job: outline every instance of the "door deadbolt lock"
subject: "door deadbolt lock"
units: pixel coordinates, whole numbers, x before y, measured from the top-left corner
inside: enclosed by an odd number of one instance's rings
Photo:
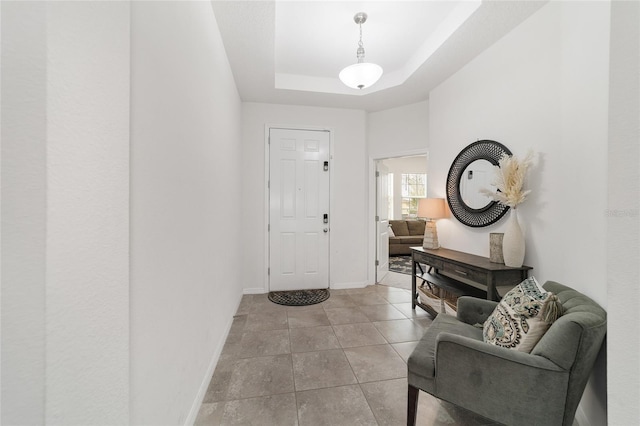
[[[327,224],[328,222],[328,214],[324,214],[323,217],[323,223]]]
[[[329,163],[328,161],[324,161],[323,171],[324,169],[324,171],[328,171],[329,169]]]

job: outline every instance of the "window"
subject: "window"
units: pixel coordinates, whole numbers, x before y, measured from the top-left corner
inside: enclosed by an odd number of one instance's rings
[[[420,173],[416,173],[412,174],[402,174],[402,218],[416,217],[417,215],[419,198],[426,198],[426,184],[427,178],[426,174]]]

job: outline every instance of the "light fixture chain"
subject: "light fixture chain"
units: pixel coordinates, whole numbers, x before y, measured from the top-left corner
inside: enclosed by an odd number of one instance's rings
[[[359,38],[357,53],[357,62],[359,63],[363,63],[364,61],[365,53],[363,45],[362,36],[362,22],[359,22],[360,40]]]

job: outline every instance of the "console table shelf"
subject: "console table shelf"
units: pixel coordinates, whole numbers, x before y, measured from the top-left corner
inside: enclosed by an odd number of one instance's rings
[[[486,298],[486,292],[480,289],[452,279],[446,276],[435,273],[425,272],[426,273],[416,275],[416,277],[424,282],[428,282],[450,294],[457,296],[457,297],[467,295],[482,298]]]
[[[498,288],[504,292],[518,284],[526,278],[531,267],[525,266],[518,268],[508,267],[503,264],[493,263],[487,258],[466,253],[442,248],[438,249],[425,249],[421,247],[412,247],[412,308],[419,306],[435,317],[438,313],[434,308],[418,301],[417,283],[418,279],[422,281],[421,285],[434,286],[457,298],[463,295],[485,298],[491,300],[499,300]],[[429,266],[429,270],[424,272],[420,266],[421,263]]]

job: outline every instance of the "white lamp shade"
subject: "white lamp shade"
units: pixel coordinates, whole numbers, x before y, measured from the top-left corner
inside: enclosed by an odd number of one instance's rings
[[[356,89],[362,89],[370,86],[377,82],[383,74],[383,70],[379,65],[371,63],[356,63],[345,68],[340,72],[339,77],[342,82],[347,86]]]
[[[424,198],[419,200],[417,216],[430,219],[437,219],[445,217],[445,213],[444,198]]]

